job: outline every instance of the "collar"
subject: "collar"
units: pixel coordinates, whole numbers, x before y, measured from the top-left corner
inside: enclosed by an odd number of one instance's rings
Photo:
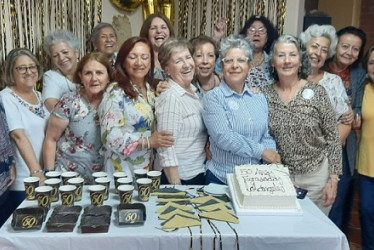
[[[188,95],[193,97],[198,98],[197,93],[196,95],[197,89],[193,84],[190,84],[190,87],[194,94],[192,94],[186,90],[177,83],[171,79],[169,78],[168,80],[171,84],[171,88],[173,88],[175,92],[176,92],[178,96]]]
[[[253,92],[248,88],[247,84],[244,85],[244,89],[242,94],[239,94],[231,89],[224,80],[221,84],[222,86],[221,88],[224,95],[228,97],[234,95],[238,96],[242,96],[247,94],[251,96],[253,95]]]

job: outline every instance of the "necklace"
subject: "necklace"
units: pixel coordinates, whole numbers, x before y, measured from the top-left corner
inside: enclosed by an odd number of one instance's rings
[[[261,57],[258,59],[254,59],[253,62],[252,60],[250,64],[252,68],[254,67],[258,67],[262,66],[263,62],[264,64],[265,56],[263,51],[261,54]]]

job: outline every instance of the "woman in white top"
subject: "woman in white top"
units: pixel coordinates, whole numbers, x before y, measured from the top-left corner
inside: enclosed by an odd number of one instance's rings
[[[331,102],[335,110],[337,122],[343,146],[351,130],[351,119],[342,119],[343,117],[353,115],[352,110],[349,105],[349,99],[347,95],[342,81],[339,76],[327,72],[322,69],[327,59],[332,57],[335,53],[336,49],[337,41],[336,31],[334,27],[330,25],[313,25],[300,34],[300,38],[307,50],[309,60],[311,64],[312,72],[308,77],[309,81],[322,85],[328,93]]]
[[[23,179],[30,176],[40,177],[42,185],[45,178],[42,165],[42,149],[46,126],[49,114],[41,98],[41,94],[35,90],[36,82],[41,79],[42,71],[40,65],[35,56],[27,49],[18,48],[13,50],[8,54],[4,71],[3,80],[7,87],[0,92],[0,96],[5,110],[6,118],[11,137],[15,147],[16,180],[12,186],[10,196],[12,200],[14,210],[20,204],[25,197],[25,191]]]
[[[80,43],[77,37],[69,31],[63,30],[57,30],[46,36],[44,40],[44,50],[52,59],[53,64],[56,69],[46,71],[43,77],[43,85],[42,96],[45,104],[49,111],[51,111],[64,92],[72,92],[76,90],[76,87],[73,81],[77,66],[80,52],[79,45]]]
[[[202,118],[202,102],[196,92],[196,88],[192,83],[195,71],[195,64],[192,55],[191,44],[183,40],[173,39],[169,39],[161,46],[158,57],[162,68],[169,77],[170,88],[162,93],[156,101],[155,112],[158,131],[168,131],[172,132],[175,139],[175,143],[172,147],[166,148],[157,148],[156,169],[163,169],[162,183],[193,185],[203,185],[205,182],[205,165],[206,155],[204,149],[207,139],[207,133]]]

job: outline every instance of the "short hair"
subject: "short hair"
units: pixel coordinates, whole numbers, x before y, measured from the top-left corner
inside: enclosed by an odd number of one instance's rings
[[[131,51],[137,43],[143,43],[147,45],[150,49],[151,63],[151,67],[147,75],[145,80],[155,89],[157,85],[158,81],[155,80],[153,76],[154,74],[154,54],[152,48],[152,46],[147,38],[135,36],[128,39],[123,43],[117,55],[115,66],[115,70],[113,73],[113,81],[117,82],[118,84],[124,91],[129,97],[134,99],[138,97],[138,93],[134,89],[132,85],[129,77],[125,67],[124,66],[126,59]]]
[[[331,25],[319,25],[315,24],[310,26],[305,30],[305,31],[301,33],[299,37],[305,46],[307,46],[309,42],[310,42],[312,38],[323,37],[324,37],[330,40],[329,52],[328,53],[328,58],[331,58],[336,52],[336,48],[338,41],[335,28]]]
[[[50,57],[51,55],[51,47],[57,44],[58,43],[63,42],[69,45],[73,50],[75,49],[80,50],[80,40],[71,32],[67,30],[57,30],[48,34],[44,39],[44,50]]]
[[[165,43],[163,43],[159,50],[158,59],[160,63],[162,69],[165,70],[165,69],[168,65],[172,54],[179,51],[186,49],[188,49],[192,57],[192,47],[191,43],[184,39],[170,38],[172,39],[168,39]]]
[[[301,68],[299,72],[299,78],[302,79],[307,79],[308,75],[312,72],[311,67],[305,47],[299,38],[296,37],[292,35],[286,34],[284,34],[279,37],[274,43],[270,52],[270,58],[268,68],[270,69],[272,68],[271,63],[274,62],[277,51],[277,45],[281,43],[292,44],[294,44],[299,52],[301,64]],[[276,81],[280,80],[279,79],[277,71],[274,68],[273,70],[269,70],[270,73],[272,78]]]
[[[249,64],[253,59],[254,49],[254,45],[252,41],[248,38],[242,35],[231,35],[224,39],[223,39],[220,45],[220,56],[222,59],[225,58],[229,50],[234,48],[238,48],[243,50],[245,54],[245,56],[249,58],[248,63]]]
[[[81,83],[81,79],[80,78],[79,73],[82,73],[84,67],[88,62],[92,61],[96,61],[103,65],[106,69],[109,77],[109,80],[112,81],[112,68],[109,62],[107,57],[104,53],[100,52],[93,52],[85,55],[79,62],[77,66],[77,69],[74,75],[74,82],[79,83]]]
[[[13,74],[13,70],[14,70],[17,59],[22,56],[28,56],[36,65],[38,69],[38,81],[42,78],[43,74],[43,70],[38,60],[34,54],[28,49],[24,48],[17,48],[10,51],[6,58],[4,71],[3,74],[3,81],[5,85],[10,87],[15,85],[15,82]]]
[[[148,40],[148,33],[152,23],[153,19],[157,17],[163,20],[166,24],[169,30],[170,38],[174,37],[175,36],[175,32],[174,31],[173,26],[170,21],[164,14],[160,13],[155,13],[150,15],[149,15],[143,23],[139,35],[141,37],[147,38]]]
[[[196,50],[196,47],[204,44],[209,43],[214,47],[214,53],[217,59],[219,55],[219,51],[216,42],[210,37],[205,35],[201,35],[197,37],[191,39],[190,42],[192,45],[192,54],[194,54]]]
[[[368,62],[371,54],[374,50],[374,45],[372,45],[367,51],[363,59],[362,65],[367,72]]]
[[[338,43],[339,43],[341,36],[348,34],[354,35],[358,37],[362,42],[362,43],[357,61],[355,63],[354,62],[352,66],[355,66],[359,64],[364,54],[364,49],[366,44],[367,36],[366,38],[366,33],[362,30],[358,28],[351,26],[347,26],[337,31],[337,35],[339,40]]]
[[[115,35],[117,38],[117,34],[116,31],[113,26],[109,23],[102,22],[102,23],[97,24],[93,29],[90,36],[90,41],[92,45],[98,41],[100,34],[101,30],[108,27],[113,29]]]
[[[267,31],[267,41],[264,47],[264,51],[268,53],[270,52],[271,47],[273,43],[278,37],[278,33],[274,26],[269,19],[264,16],[262,16],[252,15],[245,23],[244,27],[243,28],[239,34],[244,35],[242,36],[247,36],[247,31],[250,27],[255,21],[259,21],[262,22],[265,27]]]

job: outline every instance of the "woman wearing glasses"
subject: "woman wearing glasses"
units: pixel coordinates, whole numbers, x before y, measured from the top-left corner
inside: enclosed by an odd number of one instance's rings
[[[268,107],[264,94],[254,94],[244,82],[247,77],[250,69],[250,63],[253,58],[253,43],[238,34],[227,38],[221,44],[221,53],[223,73],[223,82],[204,96],[203,103],[204,108],[203,113],[203,118],[210,137],[210,148],[213,158],[207,161],[206,166],[207,171],[206,176],[207,184],[211,182],[221,184],[227,184],[226,175],[233,172],[235,166],[245,164],[259,164],[265,161],[271,163],[280,163],[281,159],[276,150],[276,145],[274,139],[270,136],[268,128]]]
[[[45,178],[42,169],[42,148],[45,135],[45,130],[49,114],[41,98],[41,94],[35,90],[35,85],[42,75],[42,70],[39,63],[34,55],[28,49],[19,48],[13,50],[8,54],[5,66],[3,82],[8,86],[0,92],[0,96],[5,110],[6,118],[11,138],[15,145],[15,153],[16,179],[10,190],[11,190],[12,203],[10,206],[14,209],[20,204],[25,197],[25,191],[23,181],[24,178],[31,176],[39,177],[42,184]]]

